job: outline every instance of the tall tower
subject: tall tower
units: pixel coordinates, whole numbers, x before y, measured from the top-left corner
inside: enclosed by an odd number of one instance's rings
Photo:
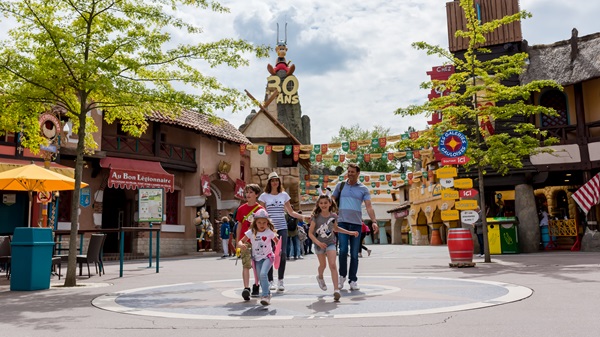
[[[307,116],[302,116],[299,94],[299,81],[293,74],[295,70],[295,65],[286,60],[287,50],[287,23],[285,29],[285,39],[279,40],[279,25],[277,25],[278,34],[277,39],[277,44],[275,50],[277,54],[277,59],[274,67],[268,63],[267,68],[270,74],[267,80],[266,97],[269,97],[276,89],[279,93],[277,99],[273,100],[267,108],[268,112],[278,120],[292,134],[303,144],[310,144],[310,118]]]

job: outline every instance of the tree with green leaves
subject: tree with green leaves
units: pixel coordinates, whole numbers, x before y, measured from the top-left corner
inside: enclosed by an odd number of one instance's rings
[[[524,85],[508,86],[506,81],[519,75],[525,68],[528,56],[526,52],[502,55],[496,58],[484,57],[491,52],[488,48],[480,47],[486,43],[485,35],[507,24],[530,17],[530,13],[523,11],[488,22],[482,23],[478,20],[473,0],[461,0],[460,5],[464,11],[466,20],[466,30],[458,30],[455,37],[468,39],[469,45],[463,55],[457,56],[440,47],[423,42],[413,43],[414,48],[426,51],[428,55],[436,55],[447,60],[447,64],[454,65],[456,71],[445,81],[429,81],[420,86],[425,89],[443,87],[451,92],[422,104],[398,109],[395,113],[402,116],[425,114],[430,115],[441,110],[443,118],[439,124],[434,125],[423,134],[422,141],[437,145],[442,134],[449,130],[458,130],[467,136],[469,145],[466,154],[471,160],[464,166],[467,170],[473,168],[478,171],[481,210],[485,210],[484,187],[484,176],[490,168],[504,175],[512,168],[521,168],[525,158],[547,150],[542,147],[558,142],[556,138],[547,138],[546,132],[542,131],[529,121],[531,116],[542,114],[555,115],[554,109],[526,104],[533,92],[539,92],[543,89],[551,87],[560,88],[554,81],[534,81]],[[484,215],[483,219],[484,237],[484,244],[486,248],[485,261],[490,262],[487,234],[487,226]],[[495,121],[497,127],[501,123],[510,128],[512,132],[494,132],[488,126]]]
[[[98,130],[89,114],[94,108],[103,111],[105,120],[109,123],[119,120],[123,130],[134,136],[141,136],[147,129],[146,116],[156,110],[172,118],[185,109],[208,115],[216,122],[215,111],[227,108],[235,111],[246,107],[245,95],[223,85],[215,78],[203,73],[197,68],[205,64],[211,67],[224,65],[235,68],[249,64],[244,55],[268,56],[268,48],[254,45],[242,40],[226,39],[210,42],[200,42],[201,28],[182,19],[184,11],[193,8],[203,12],[227,13],[228,9],[216,1],[104,0],[63,1],[58,0],[10,0],[0,2],[0,13],[17,23],[0,46],[0,130],[23,133],[22,144],[36,153],[42,140],[38,120],[39,114],[56,108],[73,122],[73,130],[78,136],[75,170],[75,188],[72,199],[68,270],[64,286],[75,286],[77,228],[78,218],[77,206],[85,153],[97,148],[91,135]],[[172,41],[174,34],[186,34],[186,44],[176,44]],[[193,94],[174,88],[176,84],[193,88]]]
[[[338,135],[331,138],[330,143],[340,143],[357,140],[369,140],[382,138],[390,135],[390,130],[391,129],[376,125],[372,130],[362,130],[359,125],[357,124],[348,127],[341,126]],[[379,172],[390,172],[396,169],[399,162],[399,160],[395,159],[391,162],[386,159],[376,159],[368,162],[362,161],[356,161],[362,171]],[[380,147],[374,148],[370,146],[368,147],[358,147],[356,151],[352,151],[357,155],[371,153],[386,153],[391,146],[387,145],[384,147]],[[344,164],[331,161],[326,161],[322,163],[324,167],[334,167],[343,165]],[[337,149],[332,151],[339,154],[342,151]]]

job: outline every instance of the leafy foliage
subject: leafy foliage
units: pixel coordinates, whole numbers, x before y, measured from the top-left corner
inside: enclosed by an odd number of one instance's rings
[[[330,143],[339,143],[357,140],[368,140],[390,136],[390,130],[391,129],[376,125],[372,130],[362,130],[359,125],[356,124],[349,127],[341,126],[338,135],[331,138]],[[375,159],[368,162],[352,160],[346,162],[356,162],[362,171],[377,172],[390,172],[395,170],[400,161],[398,160],[391,161]],[[378,153],[386,153],[391,148],[390,144],[386,146],[376,148],[359,146],[353,153],[355,154]],[[326,167],[330,167],[339,165],[343,165],[343,163],[337,163],[330,161],[326,161],[322,164]],[[333,153],[342,153],[341,150],[332,150]]]
[[[446,81],[429,81],[420,86],[425,89],[443,87],[450,90],[450,94],[433,99],[423,104],[397,109],[395,113],[402,116],[424,114],[428,116],[437,111],[442,111],[443,121],[427,130],[422,137],[425,143],[437,144],[443,132],[453,129],[465,133],[469,139],[469,147],[466,155],[472,159],[466,166],[475,165],[480,168],[490,167],[503,174],[507,173],[509,169],[522,167],[524,158],[540,152],[548,152],[542,146],[556,144],[557,138],[547,138],[546,132],[539,130],[534,124],[527,122],[531,117],[539,114],[556,115],[555,111],[550,108],[526,104],[533,92],[539,92],[543,89],[552,87],[563,89],[553,81],[534,81],[525,85],[507,86],[506,81],[522,73],[526,65],[527,53],[521,52],[489,59],[482,57],[490,53],[490,49],[479,47],[486,42],[484,35],[493,31],[503,25],[530,17],[529,13],[524,11],[496,20],[481,24],[478,20],[472,0],[461,0],[460,4],[465,13],[467,25],[466,31],[456,31],[456,37],[468,38],[469,46],[464,55],[456,56],[441,47],[422,42],[413,43],[414,48],[425,51],[429,55],[436,55],[447,60],[447,64],[454,65],[456,72]],[[490,133],[488,128],[479,127],[481,121],[496,121],[496,123],[510,123],[512,133]]]
[[[91,135],[98,129],[89,115],[96,109],[102,110],[107,123],[119,120],[124,131],[134,136],[142,136],[148,125],[145,116],[156,111],[173,118],[185,108],[214,118],[214,112],[226,108],[236,111],[246,106],[245,96],[236,90],[224,86],[215,78],[202,73],[198,68],[203,64],[213,67],[223,65],[235,68],[249,64],[244,55],[268,56],[268,48],[254,45],[242,40],[224,39],[212,42],[199,42],[202,29],[182,19],[182,14],[191,7],[206,12],[227,13],[227,9],[214,0],[89,0],[73,1],[51,0],[8,0],[0,2],[0,11],[5,17],[16,20],[16,27],[8,32],[8,38],[0,42],[0,131],[23,131],[23,145],[35,152],[42,141],[38,121],[39,114],[56,108],[73,121],[73,131],[79,136],[75,172],[76,185],[73,193],[71,241],[68,272],[64,284],[68,286],[75,286],[75,247],[78,218],[77,205],[83,167],[83,153],[97,147]],[[188,43],[175,45],[172,40],[174,34],[184,34]],[[194,89],[194,94],[175,89],[177,84],[189,86]]]

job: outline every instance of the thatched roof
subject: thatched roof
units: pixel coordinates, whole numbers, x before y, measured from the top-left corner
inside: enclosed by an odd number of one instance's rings
[[[173,118],[164,115],[159,112],[154,112],[148,116],[148,120],[165,124],[169,124],[195,130],[206,135],[218,138],[239,144],[251,144],[251,142],[236,128],[227,121],[227,120],[219,118],[217,123],[212,123],[206,115],[191,111],[185,110],[180,114]]]
[[[521,76],[521,83],[525,84],[535,80],[553,80],[561,85],[565,86],[600,77],[600,33],[591,34],[578,38],[576,30],[574,28],[572,39],[561,41],[547,45],[540,45],[530,46],[527,51],[529,54],[529,64],[526,70]]]

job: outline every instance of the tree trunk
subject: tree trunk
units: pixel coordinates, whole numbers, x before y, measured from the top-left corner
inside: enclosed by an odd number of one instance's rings
[[[540,232],[538,216],[536,206],[535,198],[532,185],[527,184],[515,185],[515,209],[519,222],[517,226],[520,252],[525,253],[529,253],[538,252],[540,248]]]
[[[85,148],[85,135],[87,111],[86,101],[87,97],[84,93],[80,93],[80,104],[79,123],[79,127],[77,131],[78,139],[76,154],[75,175],[75,185],[72,196],[71,209],[71,226],[69,240],[69,251],[67,269],[64,285],[66,287],[72,287],[76,286],[76,271],[77,267],[76,258],[77,253],[79,206],[80,192],[80,188],[82,180],[83,166],[83,156]]]

